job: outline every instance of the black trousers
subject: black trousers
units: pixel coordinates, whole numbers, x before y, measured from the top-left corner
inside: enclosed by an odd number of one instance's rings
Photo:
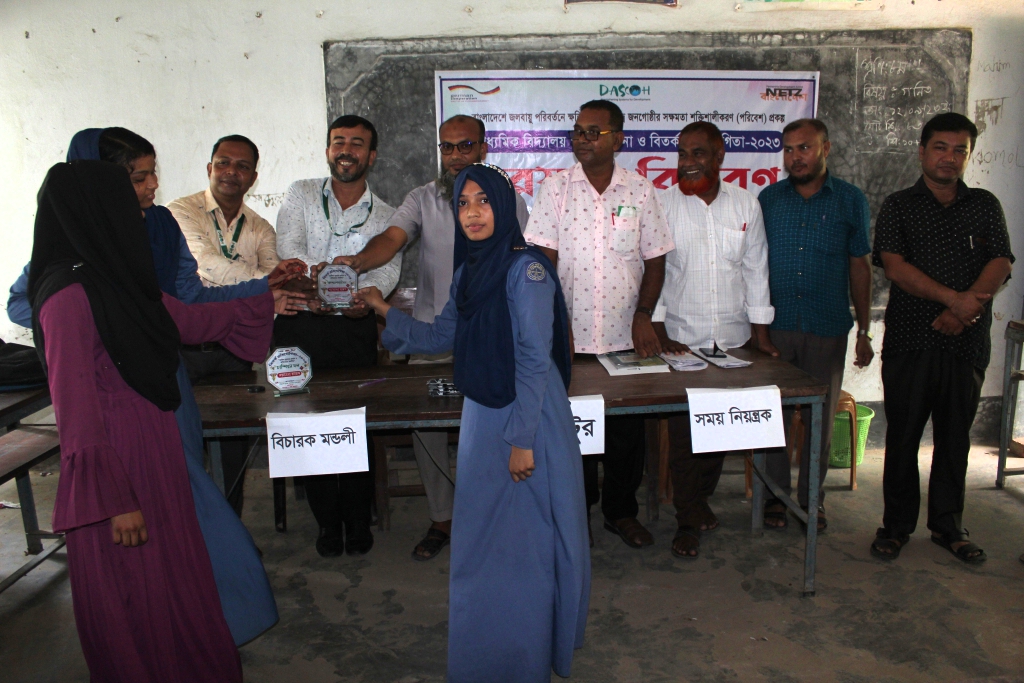
[[[606,449],[601,459],[604,464],[603,491],[599,492],[598,479],[598,457],[584,457],[584,479],[586,500],[588,509],[600,500],[602,512],[605,518],[612,521],[638,516],[639,509],[635,495],[642,479],[646,452],[645,443],[645,421],[643,416],[626,416],[606,417],[605,432]]]
[[[278,315],[274,328],[274,345],[278,347],[287,346],[298,346],[310,356],[314,378],[318,370],[351,367],[365,367],[377,365],[377,335],[376,318],[372,314],[360,319],[353,319],[342,316],[318,316],[307,313],[300,313],[293,317]],[[324,475],[305,477],[303,481],[309,505],[320,527],[338,529],[346,522],[369,521],[374,488],[371,473],[352,473],[340,475]]]
[[[222,463],[227,499],[237,515],[241,517],[244,500],[244,493],[243,489],[245,464],[250,448],[254,445],[255,437],[240,436],[220,438]],[[223,348],[213,348],[207,352],[191,348],[182,348],[180,353],[193,385],[200,378],[215,374],[231,372],[246,372],[252,370],[252,363],[243,360]]]
[[[886,433],[883,484],[885,507],[883,521],[885,528],[896,534],[912,534],[916,528],[920,505],[920,484],[918,462],[920,440],[929,417],[932,419],[934,447],[928,489],[927,529],[941,533],[955,533],[961,530],[965,496],[965,483],[970,445],[970,430],[976,414],[985,371],[946,351],[933,349],[892,354],[883,361],[882,368],[885,413],[888,424]]]

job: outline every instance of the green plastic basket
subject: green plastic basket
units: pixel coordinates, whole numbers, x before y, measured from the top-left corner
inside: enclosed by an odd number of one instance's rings
[[[851,467],[850,438],[850,417],[848,411],[835,415],[829,463],[830,467],[845,468]],[[858,466],[862,464],[870,423],[875,414],[871,408],[857,404],[857,461]]]

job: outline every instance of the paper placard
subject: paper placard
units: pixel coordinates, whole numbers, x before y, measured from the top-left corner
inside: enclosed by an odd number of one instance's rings
[[[780,392],[777,386],[738,389],[687,389],[693,452],[699,453],[780,447],[785,447],[785,435]]]
[[[603,454],[605,450],[605,415],[604,400],[602,395],[570,397],[571,410],[573,415],[577,437],[580,443],[581,455]]]
[[[266,417],[269,460],[269,474],[271,478],[357,472],[368,472],[368,461],[365,407],[356,409],[319,413],[268,413]]]

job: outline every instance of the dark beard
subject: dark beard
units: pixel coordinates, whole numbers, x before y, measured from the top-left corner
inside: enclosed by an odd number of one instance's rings
[[[446,171],[444,171],[438,175],[435,181],[437,187],[442,197],[448,202],[452,201],[454,194],[454,185],[456,176],[451,174]]]
[[[824,164],[821,160],[812,167],[808,169],[804,175],[800,176],[796,176],[792,174],[787,175],[790,181],[793,185],[801,185],[811,183],[819,177],[823,169]]]
[[[357,161],[354,170],[348,174],[344,174],[339,171],[337,167],[337,158],[334,163],[329,166],[331,175],[333,179],[341,183],[348,183],[355,182],[364,177],[370,166],[360,167]]]

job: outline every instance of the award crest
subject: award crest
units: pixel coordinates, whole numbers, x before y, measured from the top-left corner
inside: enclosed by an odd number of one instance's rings
[[[266,362],[267,381],[275,388],[275,396],[279,397],[284,395],[310,392],[306,386],[312,377],[311,362],[309,356],[298,347],[281,347],[273,350]]]
[[[325,307],[336,309],[350,308],[353,304],[353,295],[357,289],[358,275],[351,267],[340,265],[327,265],[318,273],[317,282],[318,295]]]

